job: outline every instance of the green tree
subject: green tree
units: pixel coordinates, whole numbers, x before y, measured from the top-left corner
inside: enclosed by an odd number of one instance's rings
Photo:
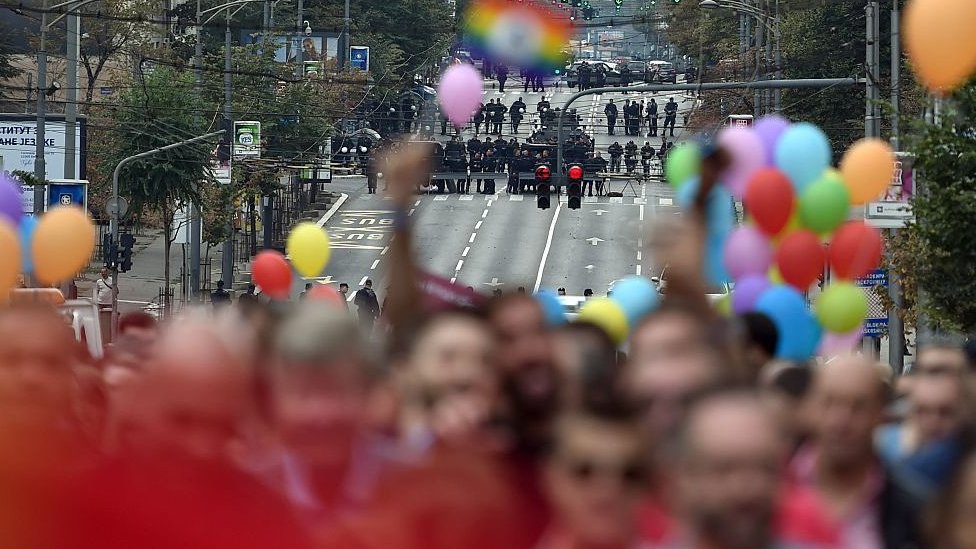
[[[0,82],[17,75],[19,72],[11,63],[11,57],[14,53],[12,47],[7,41],[6,37],[10,36],[5,25],[0,24]],[[6,98],[6,88],[0,85],[0,99]]]
[[[99,149],[101,161],[99,169],[107,178],[123,158],[204,134],[207,130],[205,123],[196,113],[204,111],[206,107],[199,95],[194,92],[193,74],[158,65],[151,73],[140,75],[120,97],[118,106],[111,110],[111,126],[94,146]],[[213,143],[197,143],[169,150],[128,164],[120,173],[120,193],[130,201],[132,215],[150,215],[159,217],[165,233],[164,264],[164,278],[168,287],[170,278],[170,250],[174,235],[174,214],[183,205],[200,200],[209,186],[215,185],[209,167]]]

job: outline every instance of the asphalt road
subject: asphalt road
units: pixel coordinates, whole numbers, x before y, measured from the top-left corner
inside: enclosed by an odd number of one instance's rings
[[[503,180],[498,180],[496,195],[417,195],[409,214],[413,220],[415,253],[422,268],[487,294],[496,288],[510,291],[522,286],[528,290],[566,288],[569,295],[581,295],[586,287],[603,296],[612,281],[633,274],[653,275],[654,263],[643,251],[646,232],[655,218],[677,214],[672,188],[660,182],[624,189],[622,183],[613,183],[613,190],[623,190],[623,198],[585,197],[581,210],[569,210],[564,198],[547,210],[537,209],[534,195],[507,195]],[[349,195],[342,207],[324,224],[333,242],[333,254],[323,281],[349,283],[353,292],[370,277],[382,300],[390,273],[387,244],[392,228],[392,207],[382,194],[366,195],[364,177],[336,179],[331,188]],[[576,104],[587,130],[595,136],[598,150],[605,150],[614,139],[623,139],[619,124],[617,137],[607,136],[603,111],[609,96],[586,97]],[[506,126],[506,135],[524,139],[530,132],[529,127],[536,121],[535,106],[543,94],[523,91],[518,78],[514,78],[503,95],[490,87],[493,81],[486,81],[486,99],[501,98],[508,106],[522,95],[531,115],[517,136]],[[573,92],[563,85],[557,89],[550,88],[544,93],[554,107],[561,106]],[[679,115],[691,106],[691,100],[681,94],[654,94],[661,106],[673,95],[679,103]],[[616,102],[653,96],[613,93]],[[463,137],[466,141],[472,133],[464,131]],[[650,140],[657,149],[659,138]],[[645,137],[635,141],[642,146]]]

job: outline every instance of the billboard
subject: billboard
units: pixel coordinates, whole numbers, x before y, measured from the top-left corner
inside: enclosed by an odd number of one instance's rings
[[[350,63],[351,67],[359,70],[368,71],[369,69],[369,47],[363,46],[350,46]]]
[[[911,153],[897,152],[895,160],[895,168],[892,180],[885,194],[877,200],[866,204],[865,209],[866,222],[874,227],[895,229],[905,227],[908,222],[914,220],[914,214],[910,203],[914,194],[915,180],[914,157]]]
[[[47,187],[47,192],[46,209],[62,206],[75,206],[87,211],[87,192],[88,182],[84,180],[52,180]]]
[[[237,158],[249,157],[256,158],[260,158],[261,154],[261,123],[258,121],[234,121],[234,133],[233,150],[232,157]]]
[[[11,177],[14,171],[33,172],[36,153],[36,118],[32,115],[2,113],[0,117],[0,172]],[[66,128],[63,115],[49,115],[45,127],[45,148],[44,155],[47,180],[64,178],[64,167],[66,152],[65,136]],[[86,120],[79,116],[75,128],[75,142],[76,152],[74,160],[75,176],[82,179],[86,178]]]
[[[315,33],[307,36],[270,36],[266,39],[275,47],[275,60],[279,62],[308,61],[324,61],[337,59],[338,51],[338,37],[320,33]],[[259,43],[263,40],[261,33],[256,31],[245,31],[242,35],[242,40],[244,44]]]

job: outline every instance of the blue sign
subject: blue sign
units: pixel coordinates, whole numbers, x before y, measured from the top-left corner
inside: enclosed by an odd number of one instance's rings
[[[864,335],[870,337],[880,337],[888,334],[888,313],[880,299],[874,292],[874,288],[878,286],[888,287],[888,272],[884,269],[876,269],[864,277],[858,278],[854,282],[865,291],[868,303],[868,312],[865,319]]]
[[[87,209],[87,185],[84,183],[50,183],[48,187],[48,194],[47,205],[48,209],[60,206],[75,206],[83,209]]]
[[[351,67],[357,69],[365,71],[369,71],[369,47],[361,46],[350,46],[350,63]]]

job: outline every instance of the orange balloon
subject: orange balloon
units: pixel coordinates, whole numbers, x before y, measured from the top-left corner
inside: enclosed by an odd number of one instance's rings
[[[912,0],[905,8],[903,29],[905,45],[915,71],[930,91],[943,94],[951,91],[965,82],[976,70],[976,3],[971,0]]]
[[[17,232],[6,219],[0,219],[0,259],[0,294],[0,301],[6,301],[12,288],[16,285],[21,266],[21,250],[19,238]]]
[[[864,204],[876,198],[885,192],[891,183],[895,172],[895,156],[892,149],[888,143],[876,138],[865,138],[852,145],[845,153],[840,165],[841,175],[850,194],[851,204],[858,205]]]
[[[34,263],[34,274],[42,284],[53,284],[71,278],[87,266],[93,252],[96,238],[93,224],[84,211],[77,207],[68,207],[53,208],[41,217],[34,232],[32,247],[32,255]]]

